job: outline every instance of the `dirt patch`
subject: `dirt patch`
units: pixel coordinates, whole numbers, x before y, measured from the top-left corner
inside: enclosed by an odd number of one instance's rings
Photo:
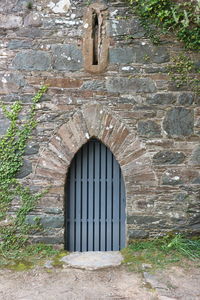
[[[200,300],[200,267],[195,265],[195,263],[187,263],[184,268],[179,266],[173,266],[167,270],[157,271],[155,275],[156,280],[161,284],[161,288],[156,289],[158,294],[172,298],[184,300]],[[184,266],[184,260],[182,265]]]
[[[178,266],[173,266],[165,270],[157,271],[153,274],[148,270],[150,281],[154,279],[155,287],[148,283],[144,277],[143,273],[129,272],[125,266],[100,270],[90,271],[68,268],[69,267],[60,268],[46,269],[42,267],[37,267],[31,270],[19,272],[7,270],[0,270],[0,299],[9,300],[54,300],[79,299],[84,300],[95,299],[124,299],[139,300],[174,299],[195,300],[200,299],[200,268],[194,263],[192,263],[186,268]]]
[[[37,267],[37,269],[31,270],[24,272],[15,272],[6,270],[0,272],[1,276],[0,285],[0,299],[9,300],[19,299],[22,300],[49,300],[80,299],[138,299],[151,300],[156,299],[152,293],[147,289],[143,288],[143,284],[142,275],[128,272],[123,268],[117,268],[94,271],[90,271],[66,268],[48,271],[48,272]]]

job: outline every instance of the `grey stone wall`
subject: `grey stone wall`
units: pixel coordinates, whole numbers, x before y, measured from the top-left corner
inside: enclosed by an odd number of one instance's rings
[[[101,105],[106,116],[114,115],[113,123],[125,128],[123,132],[127,130],[128,140],[116,130],[110,135],[101,138],[111,149],[121,165],[125,180],[127,200],[127,238],[141,238],[165,233],[173,230],[200,233],[200,98],[187,88],[177,89],[168,77],[167,66],[175,55],[183,52],[183,47],[172,37],[163,37],[163,44],[154,47],[150,40],[145,37],[145,33],[137,17],[132,15],[123,1],[104,1],[108,7],[108,15],[106,23],[107,33],[109,37],[109,62],[105,72],[98,74],[91,74],[85,71],[83,65],[82,37],[84,32],[83,15],[88,2],[76,0],[41,0],[33,1],[33,9],[27,9],[28,0],[9,0],[0,4],[0,95],[3,102],[9,104],[18,99],[24,102],[24,113],[28,109],[32,96],[42,84],[49,84],[48,92],[37,106],[37,115],[38,125],[27,147],[23,167],[18,175],[22,182],[29,184],[34,191],[40,190],[47,186],[51,186],[49,192],[41,200],[36,210],[26,219],[33,224],[36,216],[40,217],[45,231],[33,237],[34,241],[44,241],[50,243],[63,243],[64,219],[64,184],[67,167],[61,172],[63,161],[71,159],[81,145],[92,133],[86,138],[82,136],[86,131],[76,130],[74,125],[69,125],[74,115],[79,112],[84,116],[85,107]],[[0,111],[0,135],[4,134],[9,124]],[[61,149],[52,139],[59,136],[66,147]],[[57,134],[65,125],[70,126],[71,134]],[[117,150],[123,144],[124,155],[120,158]],[[200,57],[199,53],[193,53],[194,58],[197,63]],[[88,118],[80,117],[81,122],[94,117],[86,114]],[[12,214],[16,211],[17,203],[13,203]],[[107,121],[101,121],[101,125],[106,128]],[[120,137],[112,147],[111,139],[116,140]],[[45,155],[46,159],[42,165],[41,160]],[[93,129],[87,124],[89,133]],[[141,143],[135,149],[135,143]],[[97,118],[96,123],[100,122]]]

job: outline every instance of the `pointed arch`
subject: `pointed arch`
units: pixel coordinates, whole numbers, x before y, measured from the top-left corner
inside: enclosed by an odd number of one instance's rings
[[[64,189],[66,174],[73,158],[77,152],[91,137],[95,137],[108,147],[115,157],[121,167],[127,191],[132,190],[134,185],[144,185],[155,186],[157,183],[154,172],[151,166],[150,158],[143,144],[139,139],[136,134],[121,118],[106,107],[98,103],[94,103],[83,105],[81,109],[75,112],[69,121],[61,126],[57,130],[49,142],[46,148],[41,150],[39,154],[39,159],[35,168],[34,178],[37,182],[44,180],[51,185],[60,187],[60,196],[64,195]]]

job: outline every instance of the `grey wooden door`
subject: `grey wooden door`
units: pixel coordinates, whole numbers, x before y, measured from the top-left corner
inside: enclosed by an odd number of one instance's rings
[[[68,174],[66,183],[65,224],[65,248],[70,251],[107,251],[118,250],[125,247],[125,224],[126,220],[125,213],[125,191],[123,178],[120,167],[114,156],[106,146],[96,139],[92,139],[79,150],[72,161]]]

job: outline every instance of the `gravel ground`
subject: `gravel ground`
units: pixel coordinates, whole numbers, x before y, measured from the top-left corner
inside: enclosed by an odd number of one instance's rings
[[[184,266],[172,266],[164,270],[158,270],[152,274],[149,269],[141,273],[129,272],[127,267],[123,266],[92,271],[76,269],[65,266],[62,268],[46,268],[37,266],[32,270],[18,272],[5,269],[0,269],[0,299],[5,300],[46,300],[101,299],[112,299],[159,300],[179,299],[184,300],[195,300],[200,299],[200,269],[194,261]]]

